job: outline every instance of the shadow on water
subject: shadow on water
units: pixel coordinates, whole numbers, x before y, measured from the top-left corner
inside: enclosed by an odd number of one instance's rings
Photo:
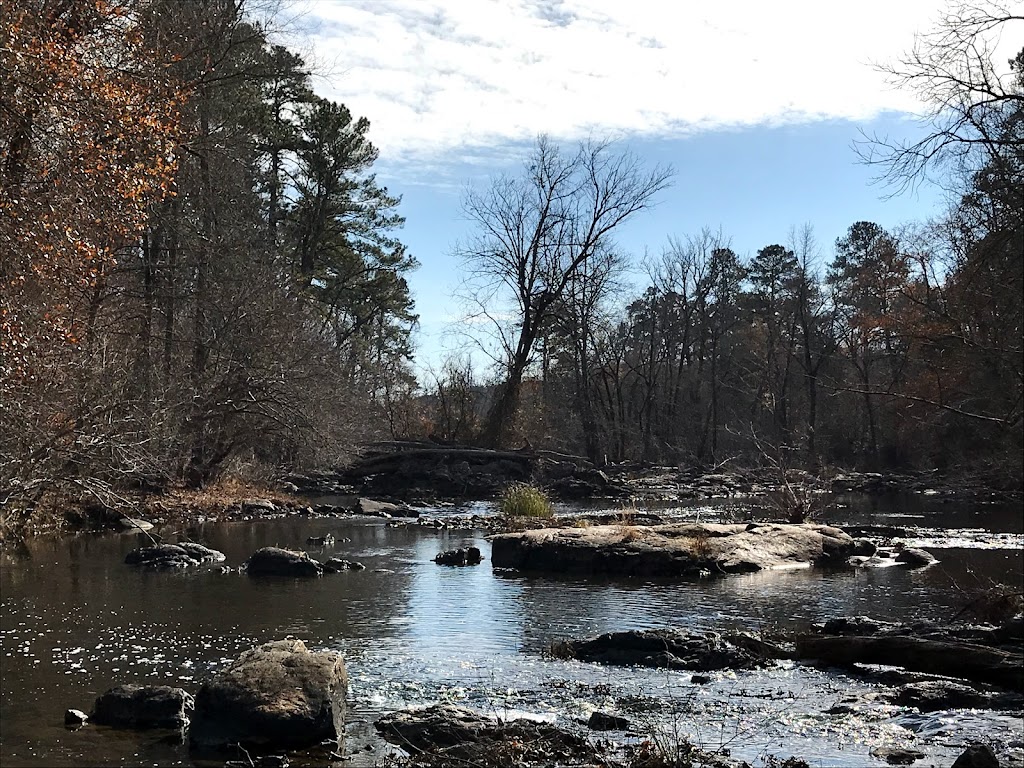
[[[810,570],[764,573],[693,582],[644,581],[541,576],[491,570],[489,545],[479,531],[439,531],[419,526],[387,528],[381,520],[290,517],[258,522],[201,525],[190,535],[223,552],[234,567],[263,545],[303,548],[320,560],[333,556],[364,562],[366,571],[341,573],[314,580],[258,580],[209,568],[187,573],[142,573],[123,565],[124,555],[138,544],[134,535],[94,535],[38,540],[0,552],[2,693],[0,697],[0,763],[6,767],[138,764],[190,764],[185,746],[162,741],[166,734],[132,734],[91,727],[72,733],[61,726],[65,708],[89,709],[95,696],[112,685],[130,682],[179,685],[193,692],[214,672],[251,645],[291,634],[314,647],[344,650],[349,664],[353,720],[363,729],[377,714],[412,704],[455,701],[495,712],[524,711],[556,719],[586,717],[595,706],[618,708],[645,717],[675,720],[695,740],[728,742],[735,755],[755,760],[770,742],[820,760],[822,765],[850,765],[850,745],[908,741],[913,731],[895,718],[830,718],[820,714],[845,693],[869,689],[864,682],[807,667],[786,666],[758,672],[717,675],[709,686],[693,686],[685,673],[605,668],[542,657],[553,640],[630,628],[682,626],[696,628],[795,628],[839,614],[868,614],[880,619],[946,619],[965,602],[959,591],[988,579],[1020,583],[1021,549],[952,548],[935,551],[941,563],[925,570]],[[1015,722],[983,712],[945,730],[932,754],[945,760],[973,732],[1006,732]],[[1020,520],[993,508],[991,520],[975,512],[954,512],[955,529],[992,524],[998,532],[1019,533]],[[480,567],[438,567],[431,560],[440,550],[478,545],[487,559]],[[309,548],[305,541],[329,532],[337,538],[332,546]],[[858,513],[864,521],[895,513],[882,506]],[[857,761],[870,764],[866,747],[858,747]]]

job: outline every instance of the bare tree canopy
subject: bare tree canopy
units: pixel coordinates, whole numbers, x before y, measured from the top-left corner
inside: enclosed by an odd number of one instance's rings
[[[619,225],[654,204],[656,195],[668,186],[673,170],[660,166],[648,169],[635,154],[618,151],[610,141],[584,141],[571,153],[566,153],[545,137],[540,137],[520,176],[500,176],[485,190],[468,190],[463,201],[463,210],[478,232],[456,249],[466,268],[470,299],[487,316],[496,319],[495,304],[511,303],[513,317],[498,323],[505,376],[484,423],[482,438],[486,444],[497,445],[507,440],[517,410],[521,381],[543,328],[576,282],[587,280],[594,269],[601,269],[612,249],[612,234]]]
[[[1021,115],[1024,104],[1021,70],[1024,49],[1013,49],[1014,58],[1008,62],[995,58],[995,50],[1001,40],[1012,42],[1011,34],[1024,42],[1024,17],[1018,3],[1005,0],[953,0],[932,29],[917,36],[913,48],[899,61],[879,66],[895,87],[915,93],[926,108],[920,119],[927,129],[922,139],[901,141],[874,134],[855,144],[862,161],[879,168],[879,177],[899,193],[930,177],[935,178],[951,171],[958,179],[967,177],[1009,151],[1024,152],[1024,127]]]

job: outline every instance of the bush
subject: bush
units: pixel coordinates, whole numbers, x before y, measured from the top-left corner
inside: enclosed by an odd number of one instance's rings
[[[553,516],[553,508],[545,493],[536,487],[526,483],[514,483],[507,486],[500,497],[499,510],[502,515],[509,517],[522,517],[549,518]]]

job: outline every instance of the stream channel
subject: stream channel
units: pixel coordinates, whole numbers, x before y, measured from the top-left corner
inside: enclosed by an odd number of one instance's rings
[[[388,748],[373,736],[372,722],[382,714],[404,707],[450,701],[505,717],[526,714],[577,729],[594,708],[624,714],[639,734],[656,733],[667,742],[684,737],[707,750],[724,749],[754,765],[796,754],[815,766],[886,765],[868,753],[875,746],[909,746],[927,753],[920,765],[950,765],[969,740],[1002,745],[1003,754],[1022,754],[1024,727],[1019,716],[983,710],[927,713],[878,703],[854,714],[826,714],[842,697],[879,691],[878,684],[839,672],[785,662],[757,671],[711,673],[711,683],[694,685],[689,672],[605,667],[544,657],[552,641],[626,629],[679,626],[700,629],[797,629],[834,616],[865,615],[884,620],[948,620],[967,602],[963,592],[992,581],[1021,585],[1024,520],[1020,504],[985,505],[916,496],[875,497],[839,497],[826,522],[905,527],[907,545],[927,547],[941,561],[932,567],[780,571],[685,582],[556,577],[492,570],[485,534],[471,528],[389,527],[383,519],[286,517],[252,522],[204,524],[188,530],[191,538],[226,553],[228,565],[237,566],[259,547],[274,545],[305,550],[322,561],[331,555],[363,562],[368,568],[309,580],[258,580],[209,568],[188,572],[144,572],[122,564],[125,554],[138,545],[137,534],[83,534],[62,538],[39,538],[0,550],[0,682],[0,762],[1,766],[191,765],[187,747],[164,732],[117,731],[90,725],[73,732],[62,727],[66,708],[90,709],[96,696],[116,683],[170,684],[195,693],[203,682],[253,644],[294,635],[312,648],[344,651],[351,680],[345,766],[379,766]],[[706,521],[769,518],[752,500],[724,500],[656,510],[669,519]],[[440,567],[431,560],[440,551],[468,545],[480,546],[486,561],[475,567]],[[478,514],[494,511],[486,502],[422,514]],[[331,532],[337,541],[326,548],[306,546],[307,538]]]

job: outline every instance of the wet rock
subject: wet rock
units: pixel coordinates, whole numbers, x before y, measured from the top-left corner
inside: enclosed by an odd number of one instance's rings
[[[630,726],[630,722],[627,718],[600,711],[594,711],[588,720],[587,725],[591,730],[607,731],[612,730],[627,730]]]
[[[89,716],[80,710],[74,709],[69,709],[65,711],[64,720],[64,724],[68,727],[73,728],[82,726],[86,724]]]
[[[188,714],[194,707],[193,697],[182,689],[169,686],[145,686],[129,684],[111,688],[96,699],[90,718],[93,723],[120,728],[142,729],[151,728],[166,728],[181,729],[189,724]]]
[[[321,576],[324,569],[323,565],[317,561],[312,559],[304,552],[298,552],[275,547],[265,547],[255,552],[249,559],[246,567],[247,573],[251,576],[281,576],[314,577]]]
[[[524,719],[497,721],[465,708],[449,705],[435,705],[424,709],[404,710],[390,714],[376,721],[375,727],[382,738],[414,754],[416,765],[442,766],[472,765],[482,768],[512,765],[590,765],[598,757],[594,746],[584,739],[547,723]]]
[[[242,501],[240,505],[242,514],[260,516],[277,514],[280,511],[274,503],[267,499],[260,499],[251,498]]]
[[[387,517],[418,518],[420,515],[419,511],[413,509],[406,505],[364,498],[360,498],[356,505],[356,512],[362,514],[383,517]]]
[[[1024,696],[1012,693],[982,691],[965,685],[949,681],[923,681],[905,685],[898,690],[893,699],[898,705],[915,707],[922,712],[929,712],[953,709],[998,709],[1015,710],[1024,709]]]
[[[953,763],[952,768],[1000,768],[1000,763],[990,747],[984,744],[973,744],[968,746],[964,752]]]
[[[348,682],[344,661],[339,652],[310,652],[300,640],[283,640],[264,644],[243,654],[210,682],[203,685],[196,697],[194,722],[190,729],[191,747],[197,750],[222,750],[238,744],[264,751],[313,746],[325,740],[339,741],[343,737]]]
[[[607,633],[592,639],[557,643],[552,650],[553,655],[565,658],[573,658],[583,661],[616,665],[635,665],[649,667],[701,671],[751,668],[761,664],[763,659],[747,650],[736,647],[717,634],[664,629],[660,630],[637,630]]]
[[[136,531],[149,531],[154,528],[154,524],[140,518],[134,518],[124,517],[119,521],[121,526],[129,532]]]
[[[871,749],[870,754],[877,758],[886,760],[886,762],[892,765],[909,765],[925,757],[925,754],[916,750],[903,748],[879,747]]]
[[[125,564],[155,569],[177,569],[193,567],[205,562],[221,562],[225,560],[225,554],[195,543],[183,542],[178,544],[163,544],[135,549],[128,553],[124,560]]]
[[[475,547],[464,548],[442,552],[435,556],[434,562],[440,565],[458,566],[475,565],[480,564],[483,559],[479,548]]]
[[[366,566],[361,563],[338,558],[330,558],[322,564],[326,573],[335,573],[352,570],[364,570]]]
[[[922,567],[931,565],[937,562],[936,558],[929,553],[921,549],[913,548],[903,548],[895,558],[897,562],[906,564],[912,567]]]
[[[856,556],[871,557],[877,553],[878,549],[875,543],[865,538],[856,538],[853,544],[852,555]]]
[[[820,628],[823,633],[831,635],[855,635],[860,636],[877,634],[898,629],[901,625],[897,623],[876,620],[866,616],[855,616],[851,617],[837,617],[825,621]]]
[[[312,546],[325,546],[335,544],[335,537],[329,533],[322,536],[316,537],[308,537],[306,541],[307,545]]]
[[[702,674],[696,674],[691,676],[690,680],[692,684],[699,685],[705,685],[710,683],[713,679],[710,675]]]

